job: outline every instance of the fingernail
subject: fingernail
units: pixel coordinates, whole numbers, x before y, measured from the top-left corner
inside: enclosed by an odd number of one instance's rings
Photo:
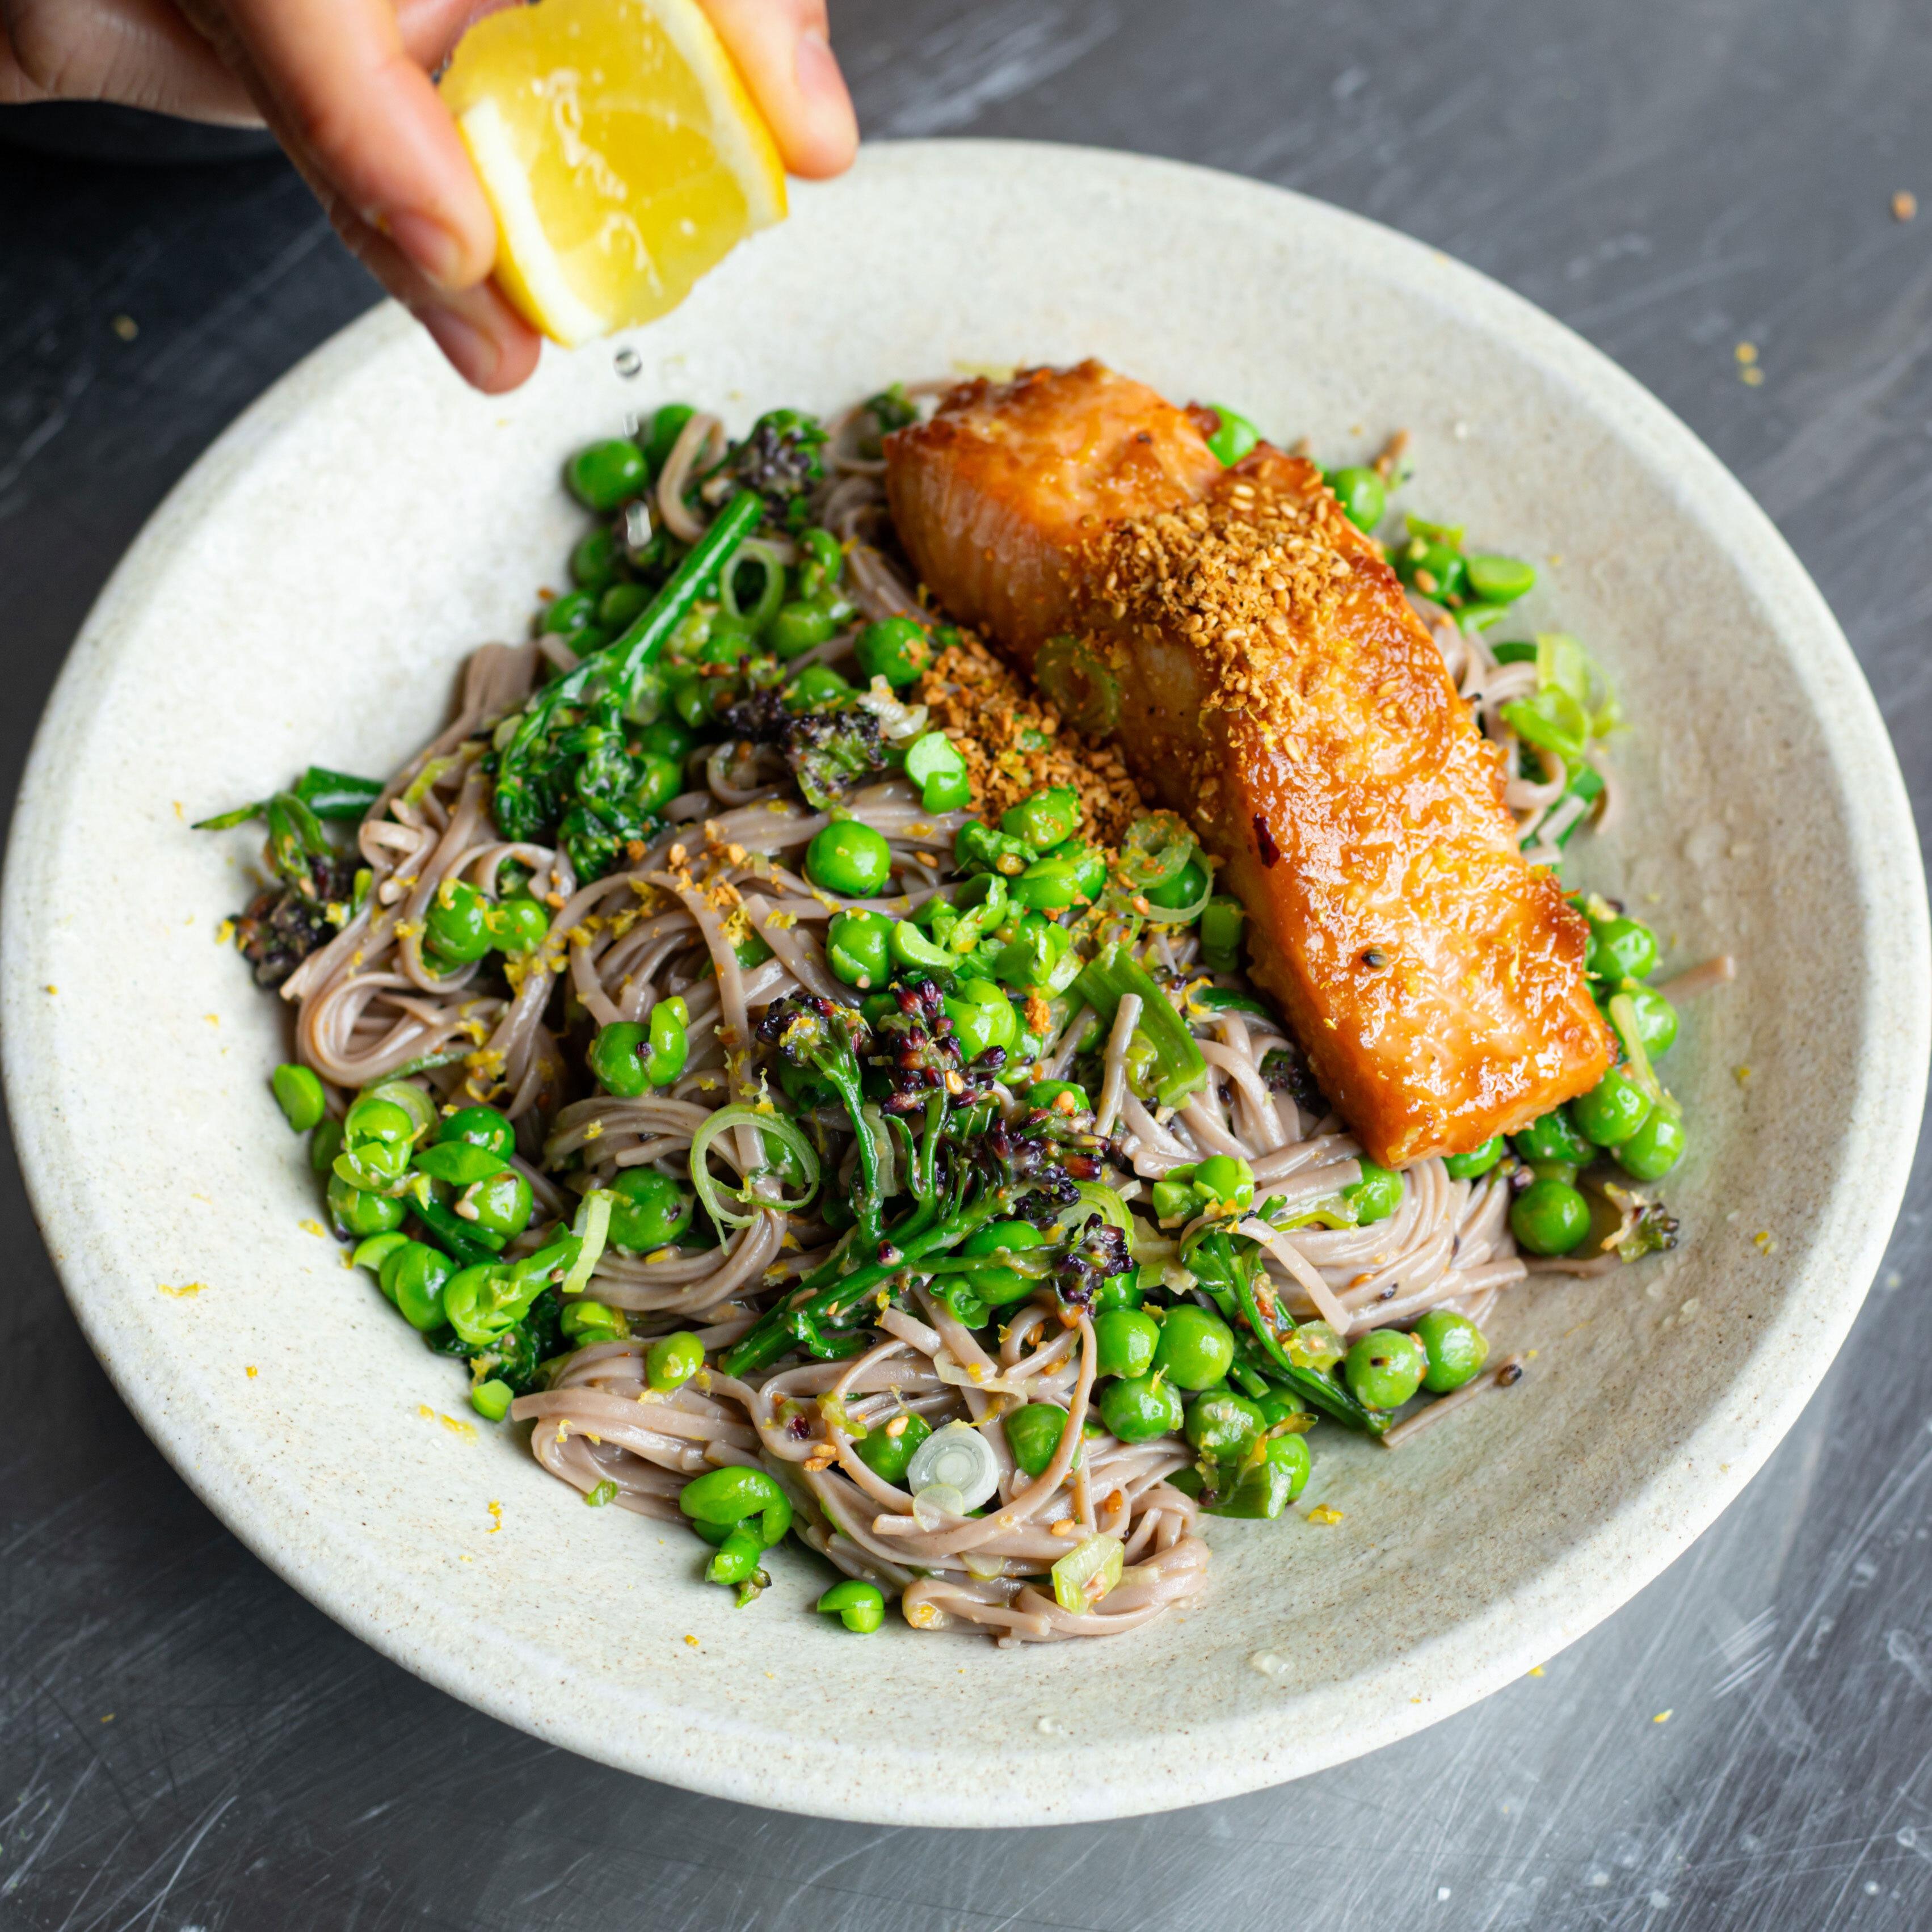
[[[795,72],[800,93],[808,99],[824,101],[844,98],[845,90],[842,76],[825,34],[816,28],[807,28],[800,37],[795,56]]]
[[[459,242],[441,224],[430,217],[407,211],[386,216],[379,224],[421,272],[440,287],[454,286],[463,254]]]
[[[465,379],[476,384],[487,382],[494,376],[501,359],[501,347],[491,336],[448,308],[433,307],[417,311],[418,318],[448,359]]]

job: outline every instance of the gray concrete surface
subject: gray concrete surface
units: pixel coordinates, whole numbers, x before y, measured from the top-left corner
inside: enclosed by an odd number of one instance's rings
[[[175,1478],[118,1405],[68,1316],[8,1160],[0,1190],[0,1927],[22,1932],[310,1932],[310,1928],[804,1928],[804,1932],[1250,1932],[1250,1928],[1712,1928],[1800,1932],[1932,1924],[1932,1286],[1922,1176],[1856,1334],[1796,1432],[1744,1497],[1688,1557],[1545,1672],[1407,1743],[1294,1786],[1160,1818],[1039,1833],[937,1834],[826,1825],[690,1797],[546,1749],[424,1688],[340,1631],[244,1552]],[[1932,34],[1912,0],[1394,0],[1372,9],[1316,0],[834,0],[835,25],[872,134],[1006,134],[1150,149],[1279,181],[1386,221],[1480,266],[1580,328],[1685,416],[1777,518],[1840,616],[1885,707],[1922,818],[1932,808]],[[0,791],[10,797],[41,701],[89,601],[142,520],[213,435],[267,383],[374,298],[278,162],[143,170],[0,152]],[[1927,197],[1916,223],[1893,218],[1898,189]]]

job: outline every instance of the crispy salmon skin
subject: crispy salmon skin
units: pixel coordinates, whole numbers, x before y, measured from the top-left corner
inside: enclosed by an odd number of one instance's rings
[[[1232,470],[1220,466],[1193,416],[1092,362],[1066,371],[1030,370],[1006,386],[979,380],[954,390],[932,419],[887,439],[887,490],[898,534],[922,579],[953,617],[985,630],[1027,667],[1048,638],[1072,631],[1111,667],[1120,691],[1114,740],[1144,789],[1188,818],[1250,912],[1252,977],[1279,1000],[1325,1091],[1372,1158],[1388,1166],[1472,1149],[1593,1086],[1614,1058],[1614,1040],[1590,999],[1582,969],[1588,929],[1549,872],[1525,864],[1503,797],[1503,772],[1376,544],[1347,522],[1312,464],[1262,445]]]

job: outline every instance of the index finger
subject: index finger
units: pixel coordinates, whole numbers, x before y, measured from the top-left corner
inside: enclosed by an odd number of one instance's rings
[[[494,218],[452,118],[424,69],[410,57],[388,0],[228,0],[224,22],[280,111],[277,117],[302,145],[314,166],[368,224],[388,236],[431,281],[447,290],[471,287],[489,273],[496,246]]]

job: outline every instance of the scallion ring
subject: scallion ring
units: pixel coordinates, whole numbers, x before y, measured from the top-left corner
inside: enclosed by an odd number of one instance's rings
[[[748,1104],[735,1104],[712,1112],[693,1136],[688,1160],[692,1184],[705,1208],[720,1226],[742,1228],[752,1225],[761,1211],[794,1212],[807,1205],[817,1192],[821,1170],[815,1148],[796,1125],[781,1114],[762,1113]],[[797,1157],[806,1173],[805,1190],[799,1198],[748,1203],[742,1189],[730,1197],[752,1210],[741,1214],[724,1205],[725,1196],[708,1168],[708,1153],[712,1142],[725,1130],[748,1126],[777,1139]]]

